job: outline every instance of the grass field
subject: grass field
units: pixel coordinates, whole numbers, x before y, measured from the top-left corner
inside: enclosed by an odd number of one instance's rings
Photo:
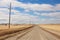
[[[21,24],[19,25],[11,25],[10,30],[8,26],[9,25],[0,25],[0,36],[1,36],[12,33],[17,32],[17,31],[25,29],[31,27],[33,25],[27,24]]]
[[[32,26],[31,24],[21,24],[19,25],[11,25],[10,30],[8,26],[9,25],[0,25],[0,35],[1,35],[14,32],[15,31],[21,30]],[[53,30],[58,31],[60,32],[60,24],[39,24],[37,25],[43,28],[48,29],[49,29]]]
[[[40,27],[49,29],[53,30],[58,31],[60,32],[60,24],[39,24]]]
[[[33,25],[27,24],[13,24],[15,25],[10,25],[10,29],[22,28],[25,27],[23,28],[28,27],[32,26]],[[9,25],[0,25],[0,30],[2,30],[9,29]]]

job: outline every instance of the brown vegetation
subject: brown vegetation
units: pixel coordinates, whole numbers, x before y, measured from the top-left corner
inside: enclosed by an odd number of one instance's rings
[[[22,24],[20,25],[11,25],[10,30],[8,26],[9,25],[0,25],[0,36],[2,36],[8,34],[14,33],[20,31],[18,30],[22,30],[33,26],[29,24]]]
[[[60,32],[60,24],[39,24],[39,26],[46,29],[46,28],[49,29],[53,30],[58,31]]]

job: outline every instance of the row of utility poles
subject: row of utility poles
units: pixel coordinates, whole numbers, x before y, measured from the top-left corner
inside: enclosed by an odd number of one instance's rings
[[[9,24],[9,28],[10,30],[11,22],[11,7],[12,9],[11,4],[13,3],[10,3],[9,10],[9,22],[8,26]],[[31,24],[31,20],[29,23]]]

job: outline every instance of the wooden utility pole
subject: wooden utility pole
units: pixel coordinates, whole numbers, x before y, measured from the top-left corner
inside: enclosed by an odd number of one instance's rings
[[[10,26],[11,22],[10,23],[11,19],[11,4],[10,2],[9,11],[9,28],[10,30]]]

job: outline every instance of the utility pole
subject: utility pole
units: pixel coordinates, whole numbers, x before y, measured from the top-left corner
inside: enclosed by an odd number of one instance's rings
[[[11,4],[10,2],[9,11],[9,28],[10,30],[10,26],[11,22],[10,23],[11,19]]]

